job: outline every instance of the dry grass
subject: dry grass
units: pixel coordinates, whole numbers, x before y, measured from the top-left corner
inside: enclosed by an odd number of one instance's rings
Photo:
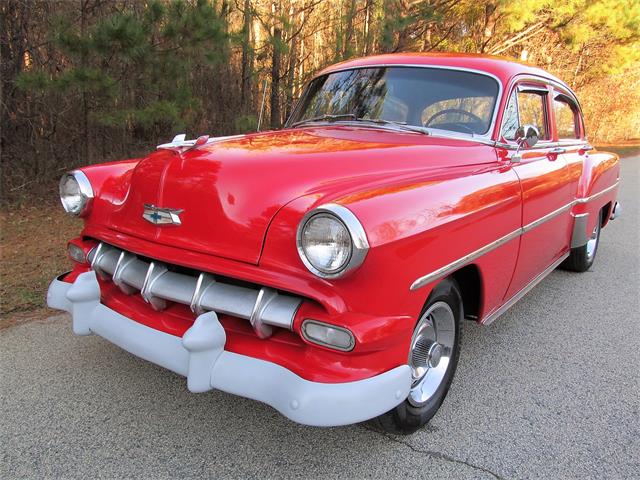
[[[7,323],[7,316],[32,318],[40,312],[45,313],[45,299],[47,286],[53,277],[70,269],[70,261],[66,255],[66,242],[78,234],[82,226],[82,222],[65,214],[56,198],[41,201],[44,205],[40,207],[30,206],[4,207],[0,213],[0,314],[3,319],[0,325]]]

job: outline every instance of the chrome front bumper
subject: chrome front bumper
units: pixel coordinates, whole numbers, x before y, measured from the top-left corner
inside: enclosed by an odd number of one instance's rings
[[[331,384],[308,381],[285,368],[273,363],[224,350],[226,335],[214,310],[201,314],[181,338],[147,327],[124,316],[100,303],[100,291],[95,272],[81,273],[73,284],[54,279],[50,285],[46,300],[50,307],[72,313],[74,334],[82,335],[97,334],[133,354],[187,377],[187,388],[194,393],[216,389],[264,402],[295,422],[317,426],[335,426],[355,423],[372,418],[392,409],[407,397],[411,386],[411,373],[409,365],[402,365],[380,375],[359,381]]]

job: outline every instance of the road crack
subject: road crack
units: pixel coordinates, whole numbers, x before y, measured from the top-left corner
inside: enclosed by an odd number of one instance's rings
[[[493,477],[498,480],[505,480],[507,479],[485,467],[468,462],[437,451],[418,448],[410,443],[385,432],[380,431],[363,425],[365,429],[378,434],[393,442],[407,447],[417,453],[426,455],[435,459],[466,466],[475,470],[483,472]]]

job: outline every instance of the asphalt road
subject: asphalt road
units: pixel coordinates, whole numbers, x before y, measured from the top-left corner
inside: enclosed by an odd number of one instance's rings
[[[556,271],[489,328],[467,323],[457,376],[444,406],[426,429],[409,437],[386,436],[367,425],[323,429],[300,426],[290,422],[265,405],[219,392],[189,394],[184,379],[136,358],[97,337],[74,337],[66,314],[0,331],[0,478],[32,477],[257,478],[297,477],[346,478],[426,477],[442,478],[640,478],[640,316],[638,312],[640,284],[640,157],[623,159],[622,188],[623,216],[605,228],[594,268],[583,275]]]

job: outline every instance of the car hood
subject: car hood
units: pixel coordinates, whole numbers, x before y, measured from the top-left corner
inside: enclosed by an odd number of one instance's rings
[[[426,170],[496,160],[482,157],[481,150],[486,157],[489,149],[473,142],[431,137],[413,133],[400,133],[381,129],[330,126],[286,130],[249,135],[212,142],[202,147],[181,153],[171,150],[161,150],[140,161],[132,172],[128,192],[120,204],[114,206],[108,220],[112,229],[160,243],[250,263],[257,264],[269,224],[279,209],[294,199],[304,195],[316,195],[318,202],[330,201],[342,195],[377,182],[391,182],[395,177],[413,175]],[[143,218],[145,203],[178,211],[180,224],[156,225]]]

